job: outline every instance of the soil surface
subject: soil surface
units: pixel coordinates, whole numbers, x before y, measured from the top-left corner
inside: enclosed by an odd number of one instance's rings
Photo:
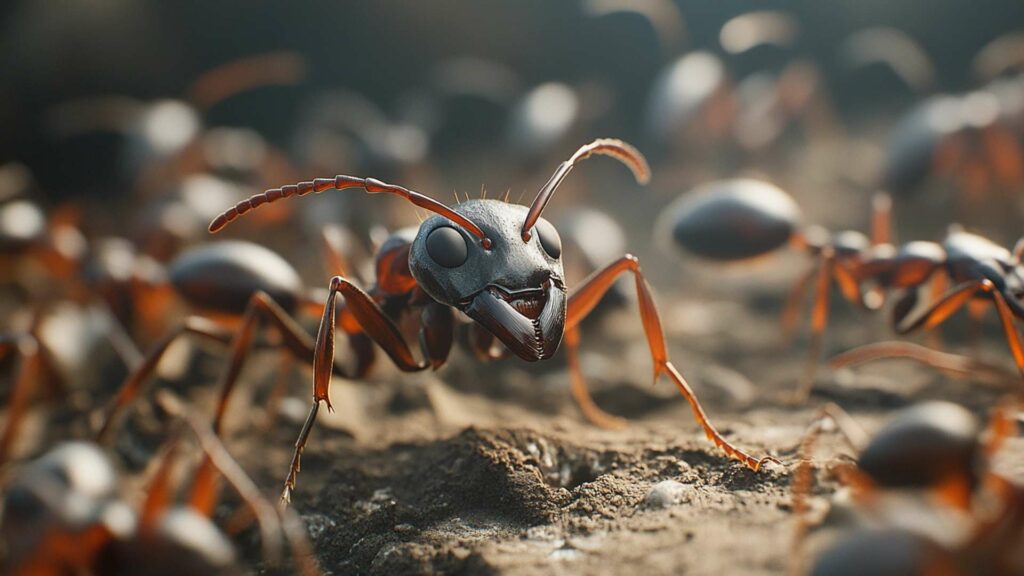
[[[328,574],[782,574],[793,562],[790,482],[799,441],[825,401],[843,405],[867,431],[875,430],[894,409],[927,399],[944,399],[961,403],[983,417],[1003,392],[998,388],[956,379],[904,361],[888,361],[850,371],[819,370],[816,391],[808,403],[796,406],[786,399],[806,364],[803,337],[788,348],[779,345],[777,299],[768,289],[743,301],[663,299],[662,314],[669,319],[692,318],[690,323],[669,328],[671,355],[698,393],[716,426],[734,443],[755,455],[773,455],[783,463],[755,473],[729,459],[705,440],[685,402],[666,381],[651,387],[649,356],[632,305],[611,312],[588,328],[599,336],[585,340],[583,362],[597,403],[631,421],[624,431],[601,430],[585,422],[570,397],[563,357],[538,367],[511,360],[485,365],[457,352],[448,366],[431,375],[403,375],[385,368],[367,382],[334,381],[334,414],[323,412],[303,458],[294,504],[307,524],[321,568]],[[270,493],[285,475],[293,441],[309,404],[301,394],[309,376],[296,372],[296,394],[284,403],[282,416],[271,430],[255,435],[240,422],[229,445],[260,485]],[[837,303],[825,356],[886,336],[884,319]],[[824,437],[816,453],[823,461],[848,453],[836,438]],[[815,491],[814,508],[821,515],[836,485],[826,481]],[[1006,363],[996,332],[983,344],[996,361]],[[719,323],[734,317],[744,319],[747,329],[731,331]],[[1019,451],[1008,450],[1007,466],[1024,467]]]

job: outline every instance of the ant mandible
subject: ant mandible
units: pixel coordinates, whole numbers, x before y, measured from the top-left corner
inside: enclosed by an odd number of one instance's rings
[[[371,194],[388,192],[436,214],[421,224],[414,239],[398,244],[389,242],[383,247],[393,251],[392,266],[386,267],[389,278],[378,278],[379,285],[394,287],[394,296],[405,296],[405,311],[422,309],[420,343],[424,359],[417,361],[394,320],[372,297],[340,275],[332,278],[315,346],[313,403],[297,441],[281,499],[288,501],[295,484],[301,454],[322,402],[331,410],[329,395],[335,343],[336,295],[341,292],[352,318],[367,335],[382,348],[401,370],[411,372],[441,366],[451,349],[454,318],[452,307],[462,312],[492,334],[521,359],[532,362],[552,358],[564,336],[573,390],[586,391],[578,359],[579,325],[623,272],[633,273],[641,317],[654,365],[654,378],[666,373],[689,403],[706,436],[723,451],[756,472],[768,458],[756,459],[728,442],[712,425],[691,388],[669,359],[658,312],[637,258],[628,254],[592,274],[572,295],[567,296],[561,259],[561,240],[554,226],[540,215],[555,191],[577,163],[595,154],[611,156],[627,166],[641,185],[651,177],[645,157],[632,146],[616,139],[599,139],[578,149],[568,160],[559,165],[529,208],[493,199],[470,200],[452,208],[412,190],[373,179],[339,175],[272,189],[240,202],[213,220],[208,229],[213,234],[240,216],[264,204],[296,195],[359,187]],[[581,402],[581,407],[597,424],[617,421],[591,403]]]

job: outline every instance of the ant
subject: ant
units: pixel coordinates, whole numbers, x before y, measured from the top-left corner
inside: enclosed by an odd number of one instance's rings
[[[852,230],[830,232],[818,226],[799,227],[802,217],[800,208],[786,192],[769,183],[752,179],[731,179],[712,182],[698,187],[669,206],[657,227],[659,235],[669,237],[672,244],[702,258],[723,262],[743,262],[765,255],[787,245],[809,254],[817,263],[798,280],[790,292],[782,313],[782,324],[786,342],[790,340],[799,320],[800,307],[808,288],[813,287],[814,292],[811,316],[811,341],[807,366],[795,397],[802,401],[808,397],[812,388],[829,314],[829,292],[834,281],[844,298],[859,307],[876,308],[881,305],[881,293],[863,294],[859,284],[867,274],[866,266],[876,251],[890,243],[891,202],[885,194],[876,195],[872,204],[873,211],[871,237]],[[911,253],[904,258],[908,267],[915,261]]]
[[[1014,322],[1014,318],[1024,318],[1024,269],[1021,265],[1021,256],[1024,251],[1024,241],[1019,241],[1012,252],[984,237],[965,231],[958,226],[951,226],[942,244],[914,242],[883,254],[876,254],[863,266],[862,277],[877,282],[882,288],[902,288],[907,291],[894,305],[892,321],[897,334],[906,334],[922,328],[929,329],[939,325],[965,305],[972,320],[977,324],[989,304],[995,307],[1017,368],[1024,378],[1024,344]],[[952,288],[940,295],[924,310],[911,317],[919,298],[917,288],[932,278],[938,279],[932,287],[952,284]]]
[[[638,182],[646,183],[651,175],[645,157],[632,146],[616,139],[598,139],[579,148],[567,161],[561,163],[528,208],[493,199],[470,200],[452,208],[418,192],[374,179],[340,175],[271,189],[233,206],[209,224],[211,234],[259,206],[297,195],[360,187],[369,194],[391,193],[436,215],[421,223],[414,238],[392,237],[380,251],[394,254],[377,282],[392,305],[386,307],[341,275],[332,278],[315,345],[312,407],[299,435],[281,499],[288,503],[295,484],[300,458],[322,402],[331,410],[329,395],[335,344],[336,295],[340,293],[355,325],[381,347],[401,371],[411,372],[440,367],[451,349],[455,309],[465,314],[521,359],[531,362],[552,358],[564,338],[573,388],[582,399],[581,408],[591,421],[608,426],[619,423],[590,401],[578,359],[579,325],[622,273],[633,273],[641,317],[654,365],[654,377],[667,374],[688,402],[708,438],[723,451],[756,472],[769,458],[756,459],[727,441],[710,422],[691,388],[669,359],[661,322],[650,290],[636,257],[628,254],[592,274],[573,294],[567,295],[561,258],[562,244],[556,228],[540,216],[556,189],[579,162],[595,154],[610,156],[628,167]],[[420,347],[424,358],[417,361],[396,323],[399,313],[421,309]]]
[[[893,307],[892,325],[900,335],[937,326],[966,304],[973,320],[979,319],[987,303],[995,306],[1016,365],[1024,376],[1024,347],[1013,318],[1024,318],[1024,270],[1020,267],[1024,242],[1019,242],[1012,252],[977,234],[970,233],[953,225],[942,243],[915,241],[896,246],[890,242],[890,201],[887,195],[876,195],[873,201],[872,240],[857,232],[845,231],[829,235],[817,227],[798,232],[799,208],[785,192],[769,184],[753,180],[733,180],[710,183],[681,200],[668,210],[667,225],[675,244],[703,257],[724,261],[741,260],[765,254],[789,243],[809,252],[821,260],[816,270],[809,271],[793,288],[783,313],[783,328],[788,336],[796,321],[800,299],[811,281],[815,281],[816,293],[812,314],[811,360],[798,397],[804,400],[810,393],[827,318],[830,277],[836,282],[845,298],[865,308],[876,309],[884,302],[884,291],[899,289],[905,290]],[[916,316],[911,316],[919,299],[918,288],[930,282],[935,301]],[[872,284],[870,291],[864,292],[863,284]]]
[[[135,298],[148,297],[137,304],[143,307],[156,295],[173,292],[197,310],[198,314],[189,316],[156,342],[145,356],[127,376],[106,412],[98,436],[100,443],[108,438],[120,413],[137,398],[144,382],[154,371],[172,344],[180,337],[189,335],[230,346],[230,360],[222,379],[213,427],[220,434],[229,398],[252,346],[256,332],[263,323],[270,324],[280,336],[282,348],[295,359],[307,363],[314,354],[314,341],[295,319],[297,313],[305,311],[318,316],[322,311],[318,295],[308,293],[297,272],[285,259],[265,247],[246,241],[224,241],[201,246],[182,253],[167,267],[165,282],[139,286]],[[367,362],[354,345],[360,365]]]
[[[117,496],[122,487],[116,470],[104,452],[94,443],[79,441],[64,443],[21,468],[5,486],[0,524],[0,540],[5,548],[4,568],[12,575],[83,573],[125,573],[174,576],[188,574],[241,574],[235,547],[226,534],[245,527],[253,518],[257,523],[266,561],[279,563],[281,542],[287,540],[299,569],[303,574],[316,574],[316,568],[308,557],[308,542],[291,513],[279,512],[266,500],[209,427],[197,421],[172,394],[164,394],[158,399],[179,425],[169,437],[143,491],[145,496],[136,508]],[[181,460],[183,433],[188,429],[204,457],[192,480],[186,503],[173,505],[175,470]],[[218,500],[219,477],[223,477],[245,505],[244,514],[231,517],[223,530],[211,519]]]
[[[799,548],[807,531],[805,500],[814,479],[810,457],[816,439],[828,423],[834,424],[859,454],[854,462],[841,462],[830,467],[843,484],[849,487],[856,507],[850,516],[834,508],[824,522],[846,526],[852,522],[853,530],[839,538],[815,559],[811,574],[849,573],[843,570],[831,571],[839,560],[871,542],[879,545],[878,534],[890,534],[889,543],[873,549],[880,552],[869,560],[871,569],[861,564],[859,569],[874,573],[891,573],[882,566],[903,565],[902,573],[934,573],[923,570],[936,556],[921,551],[932,550],[959,563],[1005,571],[1012,548],[1019,521],[1021,490],[995,471],[990,462],[1015,429],[1011,403],[1001,404],[992,414],[985,434],[974,415],[954,403],[929,402],[902,410],[867,443],[862,432],[847,414],[832,404],[812,426],[800,446],[800,462],[794,475],[793,502],[798,524],[794,546]],[[957,518],[966,518],[967,525],[936,522],[935,514],[910,513],[915,506],[935,506],[934,513],[952,512]],[[988,509],[979,496],[991,497],[996,509]],[[927,526],[921,524],[921,518],[931,518]]]

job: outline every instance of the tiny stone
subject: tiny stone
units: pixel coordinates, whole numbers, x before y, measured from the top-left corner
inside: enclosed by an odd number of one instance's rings
[[[665,480],[654,485],[648,493],[645,499],[645,505],[649,508],[666,508],[670,506],[690,501],[690,494],[694,489],[692,485],[684,484],[674,480]]]

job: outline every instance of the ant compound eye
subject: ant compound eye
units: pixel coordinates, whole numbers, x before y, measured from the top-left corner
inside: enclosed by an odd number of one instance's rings
[[[437,228],[430,232],[426,239],[426,248],[429,255],[436,263],[446,268],[455,268],[461,266],[468,258],[468,246],[465,237],[452,227],[443,226]]]
[[[560,237],[554,226],[545,220],[541,219],[536,222],[535,229],[539,237],[540,243],[544,250],[551,258],[556,259],[560,257],[562,249]]]

